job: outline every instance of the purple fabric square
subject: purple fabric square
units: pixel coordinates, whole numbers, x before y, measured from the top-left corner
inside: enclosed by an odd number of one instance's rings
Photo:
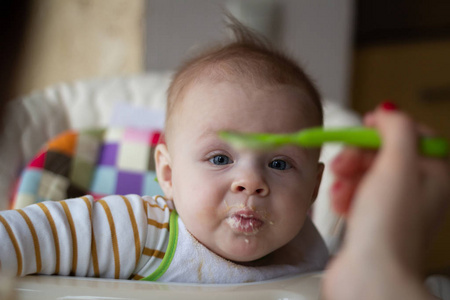
[[[131,194],[136,194],[141,195],[142,193],[142,189],[144,177],[144,173],[129,172],[123,171],[119,171],[118,174],[116,190],[116,194],[122,195]]]
[[[102,145],[98,161],[98,165],[108,165],[113,166],[116,164],[118,149],[118,144],[114,143],[106,143]]]

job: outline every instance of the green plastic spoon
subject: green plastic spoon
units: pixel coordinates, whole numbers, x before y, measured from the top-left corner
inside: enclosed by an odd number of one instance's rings
[[[303,130],[295,133],[287,134],[253,133],[243,133],[227,131],[219,132],[219,136],[234,147],[257,148],[269,148],[278,147],[290,144],[305,147],[319,147],[325,143],[343,143],[349,145],[365,148],[376,149],[381,146],[381,139],[379,133],[373,128],[358,127],[338,128],[331,129],[327,128],[317,127]],[[433,157],[447,157],[449,153],[449,148],[448,141],[442,138],[432,137],[421,137],[419,140],[419,148],[422,155]]]

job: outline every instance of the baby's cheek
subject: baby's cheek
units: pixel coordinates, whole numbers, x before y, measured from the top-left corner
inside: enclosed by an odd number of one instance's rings
[[[195,216],[195,218],[198,222],[202,224],[206,224],[210,217],[211,213],[210,211],[209,213],[207,208],[203,208],[199,207],[197,211],[196,209]]]
[[[217,209],[218,208],[214,207],[203,204],[204,205],[198,205],[196,210],[195,213],[195,218],[199,223],[206,224],[210,223],[218,218]]]
[[[307,214],[308,214],[310,207],[310,203],[309,199],[299,198],[297,193],[297,197],[292,201],[287,201],[283,203],[278,203],[279,208],[277,209],[279,219],[281,216],[281,221],[283,225],[287,227],[296,228],[301,227]]]

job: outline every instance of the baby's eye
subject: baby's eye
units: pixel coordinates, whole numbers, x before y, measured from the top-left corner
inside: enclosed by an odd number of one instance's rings
[[[228,156],[224,155],[216,155],[208,160],[215,165],[224,165],[232,163],[231,159]]]
[[[281,170],[286,170],[291,168],[292,166],[287,162],[283,160],[277,159],[269,163],[269,167],[274,169]]]

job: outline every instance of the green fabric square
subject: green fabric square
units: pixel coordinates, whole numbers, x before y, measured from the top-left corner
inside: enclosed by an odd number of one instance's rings
[[[73,185],[77,186],[80,188],[88,190],[90,187],[95,167],[93,163],[89,162],[75,156],[72,162],[72,166],[70,174],[70,179]]]

